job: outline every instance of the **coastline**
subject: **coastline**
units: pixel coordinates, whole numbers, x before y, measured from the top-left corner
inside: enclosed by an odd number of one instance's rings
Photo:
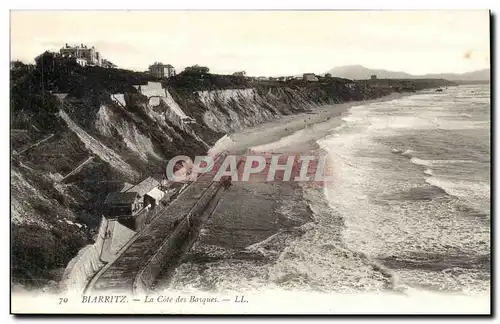
[[[257,300],[261,301],[259,307],[272,305],[281,291],[285,300],[300,293],[308,296],[302,300],[304,304],[318,306],[322,300],[329,300],[324,309],[329,309],[333,298],[339,298],[334,304],[344,311],[350,306],[359,304],[360,298],[368,298],[373,295],[373,303],[380,299],[380,295],[369,291],[358,295],[351,301],[346,303],[348,307],[338,306],[353,296],[346,291],[337,291],[335,286],[330,289],[336,292],[330,295],[326,295],[330,290],[322,290],[316,286],[311,289],[298,288],[294,285],[304,279],[297,275],[303,268],[303,264],[311,258],[301,259],[293,254],[293,248],[289,250],[290,243],[306,235],[316,231],[320,226],[311,231],[315,221],[305,215],[313,215],[324,206],[316,203],[314,210],[306,209],[301,211],[303,218],[298,220],[295,224],[289,223],[290,228],[286,228],[286,223],[277,233],[272,220],[277,217],[284,217],[282,223],[287,222],[286,211],[273,210],[273,216],[261,229],[261,236],[266,238],[253,244],[249,244],[256,239],[243,222],[233,227],[221,227],[219,231],[241,229],[233,233],[235,245],[226,239],[225,247],[217,247],[224,239],[216,234],[210,238],[210,228],[225,223],[232,215],[230,210],[226,211],[226,217],[220,217],[217,224],[211,223],[207,225],[199,240],[191,253],[184,258],[181,270],[176,279],[171,289],[166,286],[157,287],[157,292],[163,289],[175,292],[209,294],[213,292],[247,290],[245,294],[255,305]],[[267,188],[263,187],[247,188],[243,194],[251,201],[256,193],[258,194],[253,201],[253,205],[263,210],[266,205],[271,205],[272,201],[282,197],[281,201],[295,199],[307,202],[307,196],[303,198],[302,193],[292,191],[284,194],[279,187]],[[418,93],[390,95],[374,100],[344,103],[333,106],[321,107],[315,110],[328,110],[327,114],[336,115],[330,120],[336,120],[338,124],[342,124],[341,118],[349,113],[349,109],[354,106],[360,106],[376,102],[383,102],[398,99],[408,95],[419,94]],[[407,305],[409,298],[417,303],[430,297],[441,297],[434,303],[429,303],[430,307],[439,303],[436,312],[443,312],[443,302],[450,302],[450,298],[463,298],[457,294],[431,294],[427,292],[411,291],[411,294],[388,294],[386,298],[399,298]],[[268,273],[277,269],[297,271],[291,275],[281,277],[274,275],[271,279]],[[307,150],[319,147],[315,140],[304,139],[305,144],[296,147]],[[253,209],[247,210],[247,206],[239,205],[236,214],[250,214],[260,212]],[[273,263],[281,262],[287,258],[289,263],[302,263],[296,267],[283,268],[282,263],[274,267]],[[470,300],[464,305],[470,307],[472,302],[476,303],[476,308],[485,307],[481,300],[467,296]],[[326,254],[337,248],[336,244],[324,244],[321,248]],[[392,302],[385,306],[389,313],[395,309],[402,310]],[[240,283],[247,279],[253,280],[253,286],[240,287]],[[229,279],[236,283],[232,285],[225,283],[221,286],[220,281]],[[299,303],[292,307],[287,303],[287,308],[299,309],[303,305]],[[315,116],[321,123],[321,119],[315,115],[301,113],[300,117]],[[353,283],[339,276],[339,282],[345,282],[350,285]],[[332,226],[342,232],[342,223],[339,222],[338,226]],[[273,144],[261,139],[261,145]],[[338,263],[337,258],[328,258],[333,263]],[[262,304],[262,296],[269,296],[265,294],[271,294]],[[264,125],[276,123],[279,127],[280,119]],[[258,291],[252,289],[259,286],[265,289]],[[231,196],[227,200],[235,206],[239,202],[231,202]],[[296,116],[287,116],[283,119],[295,119]],[[360,312],[355,305],[351,312]],[[242,239],[238,236],[243,233],[248,235]],[[304,244],[309,242],[300,242],[303,248],[309,246]],[[210,273],[212,267],[219,273]],[[344,111],[340,111],[340,106],[345,106]],[[272,290],[277,286],[283,290]],[[287,149],[291,150],[294,146],[290,145]],[[269,287],[269,281],[275,287]],[[377,265],[371,264],[374,270]],[[292,133],[284,137],[291,136],[296,133]],[[291,286],[290,280],[295,280]],[[317,257],[316,253],[310,257]],[[428,313],[429,306],[425,306]],[[335,132],[332,128],[329,133]],[[325,260],[320,257],[320,262]]]
[[[354,106],[366,105],[377,102],[381,102],[394,100],[420,93],[419,91],[415,92],[393,93],[379,98],[359,101],[352,101],[330,105],[326,105],[313,108],[310,113],[305,113],[283,116],[280,118],[255,126],[247,128],[239,132],[229,135],[235,144],[229,148],[238,154],[245,153],[248,148],[261,146],[275,142],[292,135],[298,131],[305,130],[309,127],[315,124],[328,122],[323,130],[329,133],[336,127],[341,125],[342,121],[341,118]],[[316,146],[305,145],[307,147],[288,147],[287,150],[293,150],[303,152],[299,149],[315,149]],[[311,136],[309,141],[315,141]],[[266,147],[271,149],[273,147]]]
[[[230,285],[232,289],[246,290],[266,285],[269,280],[268,268],[273,265],[291,242],[303,235],[314,225],[317,214],[328,212],[329,208],[327,202],[318,205],[318,195],[323,195],[323,189],[309,190],[295,182],[281,183],[261,183],[235,182],[222,197],[214,213],[203,226],[198,240],[184,257],[172,278],[159,278],[156,286],[157,290],[167,289],[184,290],[186,286],[201,290],[216,291],[228,289],[227,284],[218,284],[216,271],[223,269],[228,280],[233,277],[236,282],[241,273],[252,283],[248,288]],[[359,101],[355,101],[314,108],[310,113],[291,115],[230,135],[234,143],[230,149],[238,154],[243,154],[250,148],[257,151],[280,153],[304,153],[322,150],[316,141],[332,133],[334,129],[342,125],[342,117],[349,113],[350,107],[394,100],[417,93],[395,93],[378,99]],[[248,268],[253,269],[253,273],[245,273]],[[289,278],[273,280],[286,282]],[[314,195],[315,205],[309,202]],[[343,223],[339,220],[339,234]],[[214,268],[211,272],[207,267]]]

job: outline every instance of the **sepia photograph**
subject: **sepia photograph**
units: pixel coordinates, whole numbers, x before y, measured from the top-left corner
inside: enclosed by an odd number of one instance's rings
[[[491,182],[491,61],[492,13],[488,10],[10,10],[10,282],[11,314],[302,315],[491,315]]]

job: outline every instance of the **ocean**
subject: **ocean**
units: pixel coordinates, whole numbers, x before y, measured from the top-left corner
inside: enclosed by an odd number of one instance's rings
[[[331,135],[317,142],[330,154],[337,172],[337,181],[324,189],[328,203],[334,213],[338,213],[344,224],[341,241],[349,251],[359,252],[384,268],[384,272],[392,277],[392,285],[405,289],[420,289],[468,293],[482,292],[489,289],[490,280],[490,94],[488,85],[450,87],[442,92],[425,92],[391,101],[353,107],[341,126]]]
[[[333,119],[319,123],[268,145],[279,150],[281,146],[300,147],[311,138],[317,153],[329,154],[336,180],[322,188],[305,185],[300,191],[314,218],[295,229],[283,228],[269,238],[245,247],[212,243],[234,240],[234,232],[225,232],[257,212],[264,200],[248,206],[256,210],[239,211],[237,216],[225,215],[232,222],[202,229],[200,240],[176,272],[167,289],[183,291],[250,291],[274,289],[284,289],[289,291],[355,293],[391,292],[410,294],[424,291],[454,293],[471,295],[488,292],[490,285],[490,94],[488,85],[447,87],[443,92],[425,91],[393,100],[369,103],[351,107],[333,127]],[[298,202],[284,199],[277,211],[290,219],[300,217]],[[259,228],[260,221],[256,217],[250,224]],[[240,187],[241,192],[252,192],[252,188]],[[266,193],[266,199],[275,199]]]

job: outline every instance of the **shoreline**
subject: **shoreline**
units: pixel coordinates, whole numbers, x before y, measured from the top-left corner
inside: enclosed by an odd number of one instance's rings
[[[329,125],[323,125],[332,127],[330,131],[341,124],[341,118],[344,117],[351,107],[364,105],[368,105],[373,103],[396,100],[404,97],[418,94],[419,92],[406,92],[402,93],[393,93],[379,98],[359,101],[352,101],[330,105],[324,105],[312,108],[311,112],[298,114],[281,116],[280,118],[266,122],[262,124],[250,127],[238,132],[227,135],[233,140],[234,144],[230,148],[238,154],[246,153],[247,149],[271,144],[294,134],[299,131],[304,130],[313,125],[330,121]]]
[[[215,211],[202,227],[199,237],[191,249],[184,257],[172,278],[159,278],[156,286],[158,290],[167,289],[182,290],[187,286],[208,291],[221,289],[212,281],[217,281],[217,273],[236,271],[228,277],[239,276],[249,268],[257,271],[244,277],[257,286],[266,286],[269,280],[268,269],[273,266],[290,243],[306,233],[317,223],[318,209],[328,208],[326,201],[318,206],[312,206],[310,196],[319,193],[324,196],[324,188],[319,188],[313,192],[298,183],[259,183],[235,182],[222,197]],[[376,102],[391,101],[416,93],[396,93],[376,99],[350,102],[333,105],[316,107],[309,113],[290,115],[245,130],[239,133],[230,135],[235,144],[230,148],[239,154],[244,154],[250,148],[259,151],[282,153],[305,153],[311,151],[323,150],[316,141],[330,134],[343,123],[342,119],[353,106],[367,105]]]
[[[332,120],[347,113],[350,108],[357,105],[369,104],[373,102],[383,101],[396,99],[413,93],[395,93],[376,99],[346,102],[332,105],[325,105],[312,108],[311,112],[305,113],[281,116],[281,118],[269,121],[260,125],[244,129],[243,131],[229,135],[230,137],[245,135],[251,133],[261,134],[261,128],[268,129],[272,127],[276,130],[273,136],[268,136],[258,140],[253,144],[268,142],[273,139],[278,140],[304,128],[304,123],[313,125],[328,117]],[[276,206],[280,204],[272,201],[282,199],[287,196],[290,199],[296,199],[300,190],[301,190],[296,183],[290,186],[277,185],[270,188],[266,188],[258,185],[251,189],[251,193],[260,192],[260,197],[254,200],[260,202],[267,200],[266,206],[272,205]],[[300,198],[305,202],[299,205],[302,215],[296,216],[296,219],[291,220],[285,216],[281,211],[273,211],[273,217],[286,231],[297,228],[313,219],[312,213],[309,208],[304,198]],[[276,230],[271,223],[267,222],[258,230],[261,231],[263,240],[266,240],[279,233],[280,229]],[[248,190],[235,196],[238,197],[248,198]],[[25,290],[23,286],[16,287],[21,291]],[[50,285],[43,289],[52,289]],[[250,238],[247,242],[255,243]],[[282,125],[290,125],[283,129]],[[238,144],[246,143],[243,141],[239,141]],[[312,143],[307,147],[312,147]],[[54,289],[58,290],[58,286]]]

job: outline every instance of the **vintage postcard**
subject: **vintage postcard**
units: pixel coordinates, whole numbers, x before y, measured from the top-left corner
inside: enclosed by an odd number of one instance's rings
[[[490,314],[491,272],[491,161],[490,14],[489,10],[389,11],[166,11],[40,11],[12,10],[10,14],[10,45],[11,313],[23,314]]]

